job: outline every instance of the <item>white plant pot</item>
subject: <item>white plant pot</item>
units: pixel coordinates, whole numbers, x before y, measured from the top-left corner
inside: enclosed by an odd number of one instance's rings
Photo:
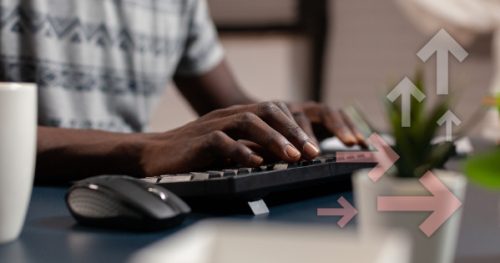
[[[367,241],[374,242],[395,229],[404,231],[410,236],[413,243],[412,258],[412,263],[452,263],[454,259],[456,246],[462,211],[462,206],[436,231],[429,237],[420,230],[419,226],[430,214],[430,212],[381,212],[377,211],[377,196],[427,196],[431,195],[427,189],[419,182],[418,178],[397,178],[392,176],[386,175],[376,183],[371,180],[368,176],[369,170],[360,170],[353,176],[353,183],[356,206],[359,212],[358,219],[358,224],[361,237]],[[463,203],[465,197],[466,181],[465,176],[449,171],[437,170],[432,173],[437,176],[459,200]]]

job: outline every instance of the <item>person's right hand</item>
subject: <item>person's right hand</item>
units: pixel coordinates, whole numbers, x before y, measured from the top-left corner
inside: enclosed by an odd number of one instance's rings
[[[163,174],[185,172],[205,169],[215,164],[223,163],[229,160],[242,166],[249,167],[256,167],[262,164],[264,160],[263,156],[251,149],[259,148],[286,162],[295,162],[301,159],[312,159],[319,155],[320,151],[313,139],[308,136],[296,122],[285,103],[279,102],[267,102],[256,104],[236,106],[214,111],[200,118],[177,129],[163,133],[147,135],[141,157],[141,168],[144,176],[155,176]]]

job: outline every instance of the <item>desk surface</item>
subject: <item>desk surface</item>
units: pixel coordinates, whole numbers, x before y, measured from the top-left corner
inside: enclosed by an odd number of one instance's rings
[[[200,220],[214,217],[202,214],[192,214],[182,226],[170,230],[153,233],[127,233],[115,231],[105,231],[80,227],[76,223],[67,210],[64,201],[65,189],[61,188],[35,187],[25,226],[19,240],[7,245],[0,246],[0,262],[15,262],[19,263],[28,262],[123,262],[133,253],[139,249],[167,236]],[[333,195],[277,206],[271,208],[271,214],[266,218],[255,218],[250,215],[233,215],[229,218],[252,221],[256,220],[326,224],[334,226],[337,218],[316,216],[316,207],[331,207],[339,197]],[[346,196],[350,198],[351,194],[347,192]]]
[[[69,213],[64,202],[65,188],[35,187],[33,193],[25,227],[19,240],[9,244],[0,246],[0,262],[124,262],[132,254],[139,249],[152,243],[209,216],[202,214],[192,214],[182,226],[167,231],[152,233],[130,233],[103,231],[79,227]],[[500,194],[485,191],[473,185],[468,187],[466,201],[464,205],[464,214],[457,252],[457,262],[461,263],[478,262],[500,262]],[[351,193],[342,193],[270,207],[271,213],[267,218],[255,218],[249,215],[233,215],[228,217],[247,221],[261,220],[279,222],[304,223],[311,224],[325,224],[343,231],[353,231],[355,223],[350,227],[341,229],[336,226],[337,217],[316,217],[316,209],[320,207],[335,207],[337,199],[342,195],[349,199],[353,198]],[[457,162],[453,161],[450,166],[457,167]]]

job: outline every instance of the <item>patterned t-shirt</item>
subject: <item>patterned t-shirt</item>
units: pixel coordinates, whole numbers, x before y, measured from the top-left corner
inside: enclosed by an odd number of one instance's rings
[[[151,110],[173,75],[200,75],[210,70],[221,61],[223,54],[214,26],[210,18],[205,0],[38,0],[34,1],[14,0],[0,0],[0,81],[21,82],[34,82],[38,83],[39,105],[39,125],[61,127],[105,130],[123,132],[142,132],[148,123]]]

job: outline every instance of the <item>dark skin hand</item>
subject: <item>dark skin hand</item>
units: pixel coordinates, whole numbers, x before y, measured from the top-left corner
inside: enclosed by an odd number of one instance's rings
[[[234,105],[255,103],[256,101],[248,97],[239,86],[226,62],[224,61],[214,69],[205,75],[195,78],[191,77],[176,77],[175,81],[179,89],[183,95],[197,112],[202,115],[216,109],[228,107]],[[286,104],[293,117],[299,125],[315,142],[333,136],[337,136],[345,144],[349,146],[356,145],[366,146],[365,138],[362,134],[358,132],[347,116],[340,110],[334,110],[323,104],[315,102],[295,102]]]
[[[125,134],[99,131],[38,127],[38,136],[36,176],[37,182],[61,183],[101,174],[125,174],[142,177],[202,170],[229,164],[250,167],[258,166],[267,160],[280,159],[291,163],[302,159],[312,159],[320,154],[316,140],[335,135],[347,145],[365,145],[363,136],[357,132],[348,118],[340,111],[335,111],[322,104],[313,102],[301,103],[268,102],[258,103],[248,97],[238,86],[225,61],[201,76],[176,77],[175,81],[180,91],[202,117],[177,129],[161,133],[143,133]]]
[[[295,120],[303,130],[317,142],[332,136],[336,136],[347,146],[359,145],[366,148],[367,146],[364,136],[357,130],[352,122],[346,114],[341,110],[334,110],[324,104],[313,102],[306,102],[304,103],[289,103],[288,106]]]
[[[245,167],[256,167],[262,164],[264,160],[260,153],[253,150],[251,144],[262,146],[276,157],[287,162],[296,162],[302,158],[312,159],[319,155],[319,149],[312,139],[296,123],[286,105],[279,102],[268,102],[264,103],[235,106],[214,111],[186,125],[158,136],[154,139],[157,143],[152,143],[146,147],[143,161],[147,175],[159,175],[163,173],[176,173],[204,169],[228,160]],[[170,149],[176,149],[175,154],[169,153]]]
[[[154,176],[200,170],[229,161],[242,166],[253,167],[261,165],[264,160],[260,153],[253,150],[257,144],[277,158],[289,162],[296,162],[302,158],[313,159],[320,153],[312,138],[299,127],[285,103],[279,102],[267,102],[263,103],[235,106],[213,111],[192,122],[181,127],[164,133],[132,134],[122,134],[94,131],[84,131],[39,127],[40,138],[57,137],[57,141],[39,140],[38,153],[37,172],[52,176],[51,180],[71,176],[71,180],[83,178],[90,175],[106,173],[135,175],[139,177]]]

